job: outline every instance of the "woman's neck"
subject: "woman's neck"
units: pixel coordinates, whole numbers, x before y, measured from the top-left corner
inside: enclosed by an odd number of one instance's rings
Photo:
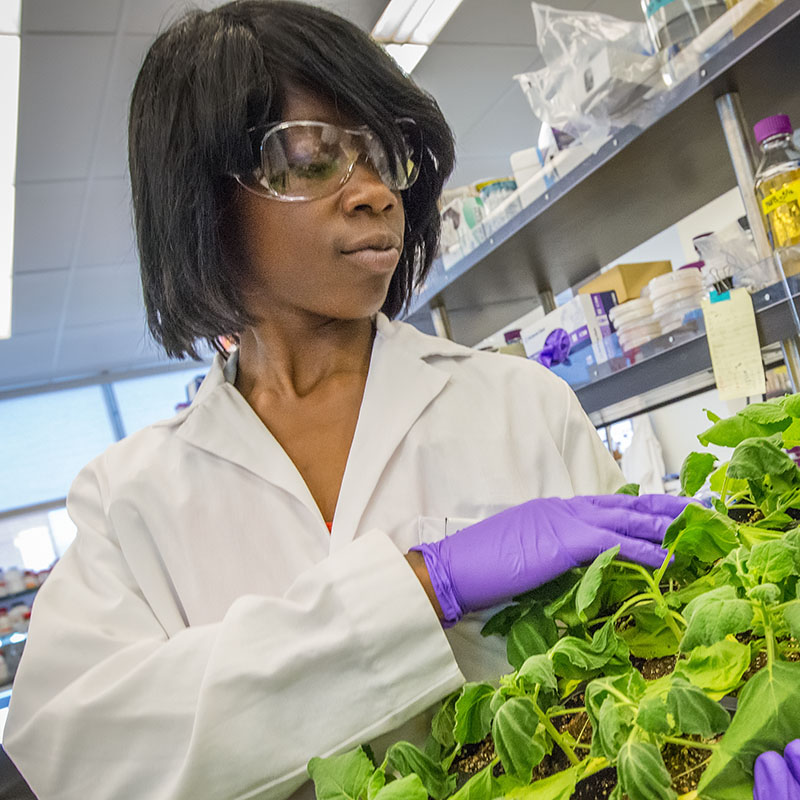
[[[366,376],[369,366],[375,329],[373,319],[339,320],[304,314],[298,314],[288,317],[271,319],[245,331],[240,338],[238,367],[236,386],[245,398],[267,393],[287,398],[307,396],[329,378],[345,374]]]

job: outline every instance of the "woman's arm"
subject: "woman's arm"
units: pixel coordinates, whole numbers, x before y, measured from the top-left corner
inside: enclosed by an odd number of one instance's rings
[[[402,555],[383,533],[370,533],[299,576],[283,597],[245,596],[235,601],[219,623],[189,627],[168,638],[135,581],[103,510],[102,478],[91,466],[75,481],[68,508],[79,529],[78,537],[37,596],[29,639],[14,689],[4,746],[40,799],[83,800],[234,798],[285,798],[305,781],[308,758],[354,747],[398,726],[464,682],[437,619]]]

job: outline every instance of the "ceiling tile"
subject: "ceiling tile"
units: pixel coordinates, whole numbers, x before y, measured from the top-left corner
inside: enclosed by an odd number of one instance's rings
[[[0,340],[0,387],[7,388],[24,383],[43,382],[49,379],[55,344],[55,332],[49,331],[30,334],[16,335],[9,339]]]
[[[528,46],[505,46],[492,45],[477,47],[466,45],[434,44],[413,74],[420,85],[435,97],[457,137],[477,122],[504,91],[512,85],[513,75],[528,70],[537,60],[537,54]]]
[[[190,4],[182,0],[129,0],[125,12],[124,26],[126,33],[135,34],[148,34],[152,36],[164,30],[173,22],[180,18],[191,8],[198,8],[207,10],[221,4],[218,0],[195,0]]]
[[[21,274],[14,277],[12,295],[12,341],[19,334],[27,334],[45,331],[55,331],[59,323],[64,301],[64,295],[68,278],[68,270],[58,270]]]
[[[97,177],[119,177],[127,174],[127,121],[130,96],[141,65],[152,40],[150,35],[125,36],[121,41],[117,59],[110,80],[107,105],[105,109],[97,142],[93,174]]]
[[[78,178],[84,178],[89,168],[92,147],[113,41],[112,36],[54,36],[30,34],[22,37],[17,176],[17,182]]]
[[[111,33],[115,32],[122,0],[80,0],[80,2],[60,0],[25,0],[22,4],[22,33],[35,32],[80,32]]]
[[[88,192],[87,209],[84,228],[81,232],[76,259],[76,266],[101,265],[128,263],[136,260],[136,254],[132,224],[130,191],[128,180],[124,178],[116,179],[99,179],[91,182]]]
[[[81,208],[85,186],[85,181],[56,181],[35,183],[18,183],[16,189],[15,233],[14,250],[14,273],[30,270],[50,269],[69,266],[75,240],[78,232]]]
[[[464,0],[437,38],[437,43],[474,44],[523,45],[533,46],[535,41],[535,33],[530,3],[517,0],[495,0],[489,4],[484,0]]]
[[[87,325],[119,321],[127,323],[132,321],[141,322],[144,318],[141,290],[137,264],[90,267],[76,269],[72,279],[65,321],[66,326]]]

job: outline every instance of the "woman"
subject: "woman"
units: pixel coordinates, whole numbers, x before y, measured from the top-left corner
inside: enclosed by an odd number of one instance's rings
[[[467,679],[492,678],[508,670],[501,644],[479,637],[485,609],[620,544],[622,555],[653,565],[662,561],[661,535],[685,501],[666,497],[596,497],[615,491],[622,479],[569,389],[547,371],[523,360],[476,352],[392,322],[430,266],[440,224],[435,201],[453,164],[453,140],[438,108],[362,32],[330,13],[299,4],[249,1],[189,14],[157,39],[146,57],[133,93],[130,117],[130,171],[149,327],[169,355],[194,356],[198,341],[232,337],[239,348],[219,355],[190,408],[126,439],[87,466],[74,482],[67,504],[79,534],[39,595],[8,721],[5,746],[39,798],[277,798],[314,796],[305,775],[308,759],[382,738],[420,735],[432,705]]]

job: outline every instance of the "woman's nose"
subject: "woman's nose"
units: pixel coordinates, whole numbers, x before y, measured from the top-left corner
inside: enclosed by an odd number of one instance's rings
[[[373,213],[386,213],[395,208],[400,202],[399,194],[392,191],[383,181],[374,166],[366,158],[362,157],[357,161],[349,178],[343,187],[343,202],[346,213],[351,213],[361,210],[367,210]]]

